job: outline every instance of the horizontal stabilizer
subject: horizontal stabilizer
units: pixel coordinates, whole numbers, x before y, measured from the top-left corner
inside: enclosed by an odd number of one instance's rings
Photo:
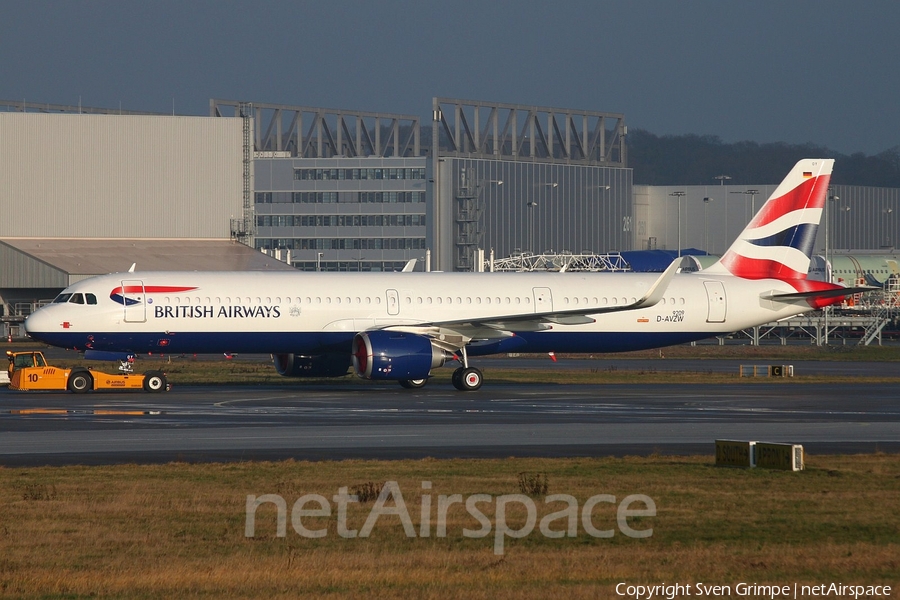
[[[820,298],[831,298],[847,296],[855,294],[868,292],[876,290],[881,288],[869,286],[863,286],[861,287],[853,287],[826,289],[791,293],[777,294],[772,294],[762,297],[766,300],[783,301],[790,301],[799,299]]]

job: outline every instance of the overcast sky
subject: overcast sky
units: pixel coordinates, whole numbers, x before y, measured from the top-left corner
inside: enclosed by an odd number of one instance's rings
[[[170,112],[207,115],[210,98],[419,115],[429,119],[433,97],[438,97],[624,113],[626,125],[659,134],[709,134],[733,141],[815,143],[845,154],[873,154],[900,145],[900,1],[851,2],[844,0],[663,1],[546,1],[492,2],[484,0],[422,1],[327,0],[294,2],[155,0],[104,2],[0,0],[0,99]]]

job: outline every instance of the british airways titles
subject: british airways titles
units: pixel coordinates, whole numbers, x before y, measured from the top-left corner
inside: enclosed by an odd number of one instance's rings
[[[154,317],[158,319],[177,318],[279,318],[281,314],[280,308],[276,306],[244,306],[238,305],[217,307],[205,305],[196,305],[162,306],[156,305],[154,309]]]

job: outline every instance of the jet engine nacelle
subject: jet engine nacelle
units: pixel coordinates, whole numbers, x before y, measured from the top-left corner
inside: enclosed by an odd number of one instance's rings
[[[274,354],[274,363],[276,371],[282,376],[291,377],[338,377],[346,375],[351,362],[345,354],[327,354],[310,356],[290,353],[291,354]]]
[[[356,374],[363,378],[374,380],[420,380],[428,377],[432,369],[442,366],[452,355],[434,346],[428,338],[415,334],[381,330],[358,333],[354,338],[352,348],[352,363]]]

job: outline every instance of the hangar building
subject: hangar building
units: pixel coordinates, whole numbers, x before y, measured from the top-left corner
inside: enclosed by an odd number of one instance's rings
[[[278,262],[230,239],[230,218],[242,213],[242,120],[141,114],[85,108],[47,106],[18,103],[16,112],[0,112],[0,199],[3,208],[0,223],[0,316],[8,333],[38,302],[54,297],[60,289],[75,281],[94,275],[127,270],[136,262],[136,270],[195,269],[287,268]]]
[[[434,98],[431,128],[421,128],[418,117],[222,100],[211,100],[211,116],[235,116],[253,120],[253,204],[247,207],[239,233],[254,247],[276,253],[299,268],[331,270],[397,270],[411,259],[421,259],[437,270],[471,270],[479,267],[478,250],[492,249],[497,256],[549,250],[602,252],[630,248],[633,228],[630,208],[631,172],[625,165],[625,117],[620,114]]]

